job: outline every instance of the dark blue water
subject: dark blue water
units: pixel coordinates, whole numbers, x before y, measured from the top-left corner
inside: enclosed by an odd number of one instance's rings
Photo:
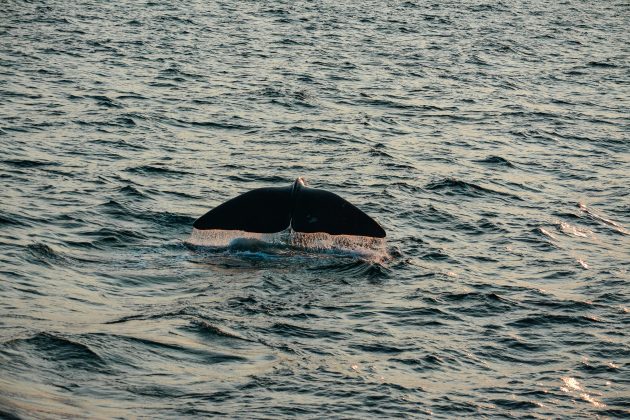
[[[444,1],[192,2],[4,1],[0,21],[0,416],[32,418],[91,417],[174,418],[208,416],[259,418],[299,416],[352,418],[401,417],[625,417],[630,415],[630,58],[628,2],[566,1],[562,2]],[[378,220],[388,232],[387,249],[377,258],[331,250],[207,248],[187,245],[194,218],[235,195],[257,187],[288,185],[301,175],[313,186],[338,193]]]

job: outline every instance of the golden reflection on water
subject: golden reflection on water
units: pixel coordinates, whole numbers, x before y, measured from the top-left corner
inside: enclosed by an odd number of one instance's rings
[[[578,395],[582,399],[590,403],[594,406],[598,408],[607,406],[593,397],[588,393],[586,391],[577,379],[573,377],[562,377],[561,379],[565,385],[559,389],[561,389],[564,392],[571,395]]]

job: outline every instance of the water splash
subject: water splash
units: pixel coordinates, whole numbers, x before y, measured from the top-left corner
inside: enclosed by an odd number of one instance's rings
[[[226,248],[233,250],[247,250],[277,247],[285,247],[318,252],[339,252],[353,255],[372,262],[381,263],[389,259],[389,255],[386,248],[386,240],[382,238],[348,235],[331,235],[323,232],[311,233],[296,232],[290,228],[276,233],[260,233],[237,230],[200,230],[193,228],[190,237],[184,242],[196,246]]]
[[[217,229],[205,230],[193,229],[190,236],[185,242],[192,245],[199,246],[223,248],[226,247],[237,246],[244,243],[244,240],[256,241],[269,245],[287,245],[289,230],[275,233],[259,233],[236,230],[223,230]]]

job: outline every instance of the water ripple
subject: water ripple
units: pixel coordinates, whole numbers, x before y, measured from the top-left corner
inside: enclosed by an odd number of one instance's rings
[[[386,2],[188,2],[182,4],[153,0],[145,2],[3,2],[0,30],[0,418],[150,417],[314,417],[369,418],[478,416],[559,418],[628,417],[630,209],[628,202],[628,7],[620,2]],[[298,175],[349,200],[385,226],[388,241],[351,241],[346,237],[296,236],[294,242],[272,241],[243,233],[191,234],[191,223],[210,208],[253,188],[289,185]]]

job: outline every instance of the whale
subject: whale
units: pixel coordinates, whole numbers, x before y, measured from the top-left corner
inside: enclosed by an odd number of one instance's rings
[[[386,232],[377,222],[361,210],[336,194],[325,190],[309,187],[303,177],[299,177],[288,187],[268,187],[251,190],[229,200],[212,209],[193,222],[193,228],[199,231],[218,230],[241,231],[264,234],[271,234],[289,230],[301,233],[325,233],[331,235],[346,235],[376,238],[386,238]]]

